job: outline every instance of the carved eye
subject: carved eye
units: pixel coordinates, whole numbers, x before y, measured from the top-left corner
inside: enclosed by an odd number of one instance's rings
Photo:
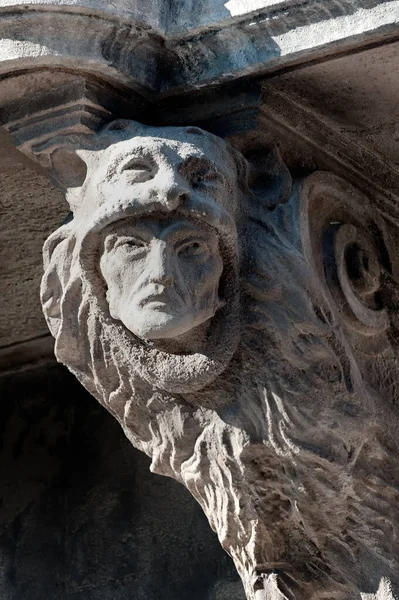
[[[203,182],[203,175],[199,174],[197,174],[193,176],[192,181],[192,187],[195,189],[199,187],[200,187]]]
[[[151,164],[142,159],[134,158],[121,167],[121,172],[125,173],[130,176],[132,180],[136,183],[136,182],[147,181],[153,177],[153,168]]]
[[[146,243],[142,240],[137,238],[127,238],[123,243],[123,245],[133,249],[137,249],[146,247]]]
[[[204,244],[198,241],[194,241],[184,245],[180,248],[178,252],[179,256],[184,257],[188,257],[200,255],[204,253],[205,249]]]
[[[210,183],[217,183],[220,179],[219,174],[215,171],[210,170],[204,169],[193,175],[192,180],[192,187],[195,189],[199,187],[204,186]]]
[[[215,168],[213,164],[206,159],[194,157],[191,157],[181,168],[182,173],[190,182],[193,188],[202,187],[212,183],[220,181],[221,177],[219,172]]]
[[[143,239],[127,236],[122,236],[117,239],[113,246],[114,249],[122,248],[131,251],[135,251],[142,250],[146,247],[146,243]]]

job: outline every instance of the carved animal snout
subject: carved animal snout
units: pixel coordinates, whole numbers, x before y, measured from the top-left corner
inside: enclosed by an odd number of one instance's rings
[[[169,176],[161,175],[161,184],[157,192],[159,200],[170,210],[175,210],[187,200],[189,192],[189,187],[187,182],[180,176]]]

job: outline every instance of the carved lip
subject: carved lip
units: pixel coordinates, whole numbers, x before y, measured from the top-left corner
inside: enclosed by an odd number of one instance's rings
[[[166,295],[168,294],[159,294],[157,295],[153,294],[147,296],[143,298],[138,302],[138,306],[141,308],[151,305],[152,306],[156,305],[160,305],[164,306],[172,304],[172,303],[171,299]]]
[[[148,307],[155,308],[176,307],[180,302],[180,297],[174,292],[170,293],[164,286],[156,286],[156,291],[152,291],[141,297],[137,303],[140,308]]]
[[[151,299],[147,299],[140,302],[140,306],[143,307],[159,308],[162,309],[166,307],[170,304],[162,300]]]

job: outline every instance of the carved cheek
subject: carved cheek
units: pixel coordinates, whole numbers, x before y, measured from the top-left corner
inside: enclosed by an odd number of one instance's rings
[[[112,289],[115,277],[115,268],[116,264],[115,257],[115,252],[106,252],[101,256],[100,265],[100,270],[103,277],[107,285],[109,291],[113,290]]]
[[[191,275],[189,284],[191,293],[195,296],[200,297],[209,296],[209,294],[213,294],[218,288],[220,278],[223,268],[223,264],[220,257],[217,253],[215,256],[211,256],[204,262],[193,264],[190,273]]]
[[[134,253],[129,251],[125,254],[123,262],[119,268],[120,279],[122,283],[123,293],[131,297],[132,293],[134,294],[135,290],[142,284],[143,280],[148,280],[151,270],[150,254],[147,252]]]
[[[223,263],[222,259],[217,250],[210,256],[210,257],[206,264],[204,265],[204,269],[207,274],[209,278],[218,283],[223,270]]]
[[[118,273],[115,269],[115,264],[114,253],[107,252],[101,257],[100,264],[100,270],[106,285],[107,290],[106,292],[106,296],[109,306],[110,313],[114,318],[118,318],[117,314],[118,308],[118,299],[121,295],[119,287],[120,283]]]
[[[102,273],[108,288],[108,297],[113,304],[117,304],[122,300],[125,295],[131,288],[137,278],[137,276],[143,269],[143,260],[137,257],[133,257],[127,248],[121,247],[108,253],[102,257],[100,265]]]

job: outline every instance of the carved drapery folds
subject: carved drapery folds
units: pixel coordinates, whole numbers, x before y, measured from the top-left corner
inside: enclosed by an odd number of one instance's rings
[[[283,599],[309,600],[371,598],[379,589],[383,599],[393,598],[398,585],[399,476],[395,430],[397,293],[394,225],[373,212],[371,201],[340,178],[322,171],[294,183],[276,151],[261,149],[256,158],[243,155],[220,138],[195,127],[154,128],[131,121],[115,121],[97,134],[59,137],[40,151],[48,153],[55,179],[64,188],[75,217],[50,236],[44,247],[45,269],[41,292],[44,312],[56,343],[56,356],[118,420],[130,441],[152,458],[152,470],[181,481],[202,506],[223,547],[232,555],[250,600]]]

